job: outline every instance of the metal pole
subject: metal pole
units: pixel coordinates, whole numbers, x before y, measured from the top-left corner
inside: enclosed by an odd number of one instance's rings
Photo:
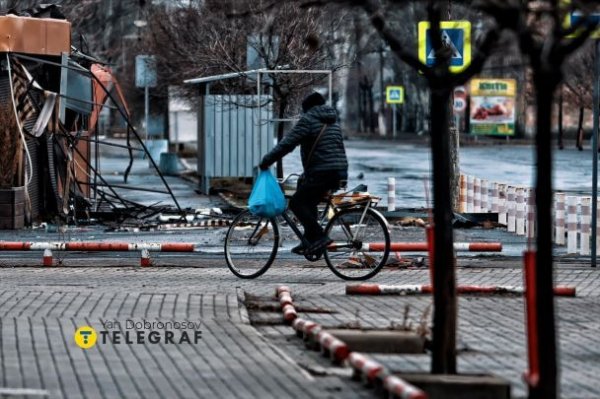
[[[149,88],[146,84],[145,89],[145,126],[146,142],[148,142],[149,138]]]
[[[395,140],[397,133],[397,104],[394,103],[392,106],[393,116],[393,137]]]
[[[328,76],[329,94],[329,105],[335,108],[333,103],[332,100],[333,82],[332,76],[332,72],[329,72]]]
[[[598,173],[598,137],[599,125],[600,91],[600,40],[595,40],[595,52],[596,64],[594,80],[593,107],[593,123],[592,146],[593,161],[592,182],[592,224],[591,261],[591,267],[597,267],[597,261],[596,257],[597,253],[596,241],[597,237],[597,207],[598,185],[597,181]]]
[[[380,98],[380,110],[383,115],[385,105],[384,100],[385,100],[384,81],[383,75],[384,69],[384,59],[383,55],[384,49],[382,44],[379,50],[380,60],[379,68],[380,66],[380,94],[379,92]]]

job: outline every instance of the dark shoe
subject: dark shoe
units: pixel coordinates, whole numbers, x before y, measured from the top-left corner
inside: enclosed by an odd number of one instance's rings
[[[326,236],[325,236],[312,243],[311,244],[305,251],[305,253],[318,254],[322,254],[331,243],[333,243],[333,240]]]
[[[304,255],[305,250],[307,249],[305,247],[302,243],[296,246],[291,249],[291,252],[298,255]]]

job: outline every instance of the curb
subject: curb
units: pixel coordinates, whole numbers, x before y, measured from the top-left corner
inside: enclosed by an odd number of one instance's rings
[[[391,285],[369,284],[346,285],[346,295],[403,295],[430,294],[434,291],[431,285]],[[458,294],[490,294],[494,295],[507,294],[525,294],[525,288],[517,286],[486,286],[465,285],[461,286],[457,286],[456,290]],[[576,297],[576,287],[566,286],[556,286],[553,290],[555,296]]]
[[[298,317],[292,301],[291,292],[289,286],[278,286],[274,294],[281,304],[284,315],[284,320],[293,327],[298,337],[302,337],[306,342],[307,347],[315,350],[319,350],[323,356],[329,357],[334,364],[345,364],[353,369],[353,379],[362,381],[368,386],[379,385],[386,391],[390,398],[411,399],[427,399],[427,395],[421,390],[406,382],[400,378],[391,374],[383,365],[373,360],[367,355],[356,352],[350,352],[346,343],[324,330],[322,326],[314,322]],[[286,316],[286,310],[289,315],[293,311],[293,319],[289,320],[291,316]]]

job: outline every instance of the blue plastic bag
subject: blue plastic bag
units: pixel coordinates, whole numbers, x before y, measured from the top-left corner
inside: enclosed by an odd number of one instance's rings
[[[248,203],[249,209],[252,214],[259,216],[271,218],[281,214],[285,211],[286,205],[286,201],[283,193],[277,181],[269,170],[261,171],[253,187]]]

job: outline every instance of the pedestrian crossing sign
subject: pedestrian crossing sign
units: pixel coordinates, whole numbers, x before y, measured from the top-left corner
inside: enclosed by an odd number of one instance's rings
[[[386,103],[391,104],[400,104],[404,103],[404,87],[402,86],[387,86],[386,89]]]
[[[575,11],[568,14],[565,21],[564,25],[565,29],[571,29],[575,26],[580,26],[580,28],[575,32],[568,36],[569,38],[573,38],[578,36],[585,28],[588,25],[596,26],[600,27],[600,13],[594,13],[587,15],[580,12]],[[590,34],[590,38],[595,39],[600,39],[600,29],[596,29]]]
[[[570,38],[574,38],[581,34],[584,29],[589,25],[599,28],[590,33],[590,39],[600,39],[600,13],[584,13],[576,10],[572,11],[572,0],[561,0],[560,5],[566,11],[563,23],[563,28],[568,31],[573,29],[574,25],[580,27],[566,37]]]
[[[471,63],[471,23],[468,21],[440,21],[440,27],[442,44],[451,50],[452,54],[449,70],[453,72],[459,72],[465,69]],[[431,38],[430,21],[420,21],[418,25],[418,53],[420,61],[427,66],[434,66],[436,57]]]

